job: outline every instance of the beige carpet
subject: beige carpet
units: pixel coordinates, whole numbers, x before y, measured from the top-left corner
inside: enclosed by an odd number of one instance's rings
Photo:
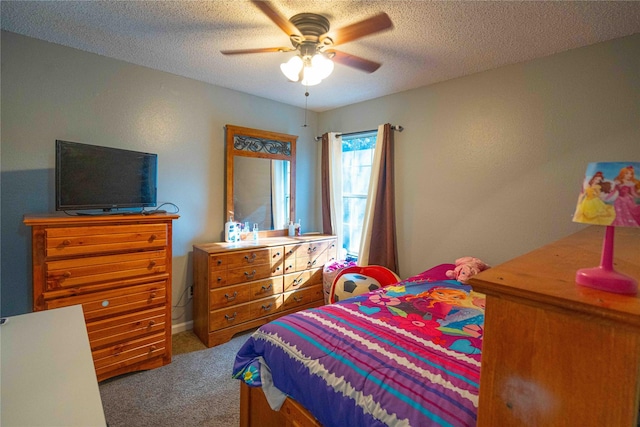
[[[106,419],[109,427],[197,427],[201,426],[220,427],[235,427],[239,425],[239,381],[231,378],[231,374],[236,352],[248,338],[252,331],[234,337],[230,342],[209,349],[190,331],[173,335],[173,352],[172,363],[157,369],[127,374],[104,381],[99,384]]]
[[[172,337],[172,356],[175,356],[179,354],[188,353],[194,351],[208,349],[193,332],[192,330],[176,333]]]

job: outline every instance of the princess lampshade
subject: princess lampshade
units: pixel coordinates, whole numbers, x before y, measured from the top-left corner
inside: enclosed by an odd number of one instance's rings
[[[640,227],[640,181],[636,176],[640,171],[640,162],[598,162],[588,164],[582,188],[573,219],[574,222],[606,226],[600,266],[578,270],[576,274],[576,281],[578,285],[621,294],[636,294],[638,289],[638,283],[636,279],[616,271],[613,266],[614,238],[615,227]]]

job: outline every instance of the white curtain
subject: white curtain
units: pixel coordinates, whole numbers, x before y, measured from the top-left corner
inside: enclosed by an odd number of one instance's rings
[[[285,176],[285,161],[281,160],[271,160],[271,175],[272,205],[273,229],[282,229],[287,227],[288,222],[286,217],[288,214],[286,207],[286,202],[285,185],[286,181]]]
[[[330,200],[331,222],[332,229],[337,238],[337,247],[340,251],[343,247],[344,234],[343,225],[342,179],[342,139],[340,134],[333,132],[328,132],[329,144],[329,194]],[[338,257],[342,259],[342,254],[338,253]]]
[[[373,219],[374,207],[376,203],[376,197],[378,193],[378,186],[383,146],[382,141],[382,137],[384,134],[384,124],[378,127],[377,139],[371,169],[371,173],[366,204],[363,227],[359,251],[357,264],[361,266],[365,266],[369,265],[369,255],[371,244],[371,240],[373,225]]]

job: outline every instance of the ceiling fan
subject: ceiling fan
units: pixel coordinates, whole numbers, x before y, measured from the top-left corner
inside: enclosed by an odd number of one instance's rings
[[[285,18],[266,1],[251,0],[255,5],[283,31],[289,36],[292,47],[279,47],[226,50],[220,52],[225,55],[246,54],[272,52],[289,52],[298,51],[298,55],[292,58],[287,63],[280,65],[283,72],[291,81],[300,81],[305,85],[310,86],[318,83],[333,71],[333,61],[369,73],[376,71],[382,64],[364,58],[333,49],[337,45],[343,44],[392,28],[393,24],[387,14],[383,12],[363,20],[330,32],[330,24],[328,19],[322,15],[311,13],[299,13],[289,19]]]

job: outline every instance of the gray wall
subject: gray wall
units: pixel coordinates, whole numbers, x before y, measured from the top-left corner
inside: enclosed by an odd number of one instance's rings
[[[190,260],[192,244],[221,240],[224,224],[224,125],[229,124],[297,135],[297,211],[307,224],[316,224],[319,210],[315,196],[309,189],[316,188],[316,114],[309,112],[307,116],[310,127],[303,128],[305,110],[196,81],[7,32],[2,32],[1,105],[1,315],[13,315],[31,311],[30,229],[22,224],[23,214],[54,212],[54,140],[60,139],[157,153],[159,163],[158,202],[174,202],[180,209],[180,219],[174,222],[173,267],[173,303],[184,303],[183,293],[192,282],[192,266]],[[192,319],[190,305],[174,309],[174,325]]]
[[[22,214],[53,211],[53,145],[56,138],[149,151],[159,153],[159,200],[177,203],[182,211],[174,229],[174,305],[191,281],[190,253],[192,244],[220,239],[224,221],[224,123],[299,135],[297,163],[297,216],[311,229],[320,227],[319,186],[319,145],[311,138],[326,131],[352,131],[372,129],[385,122],[402,125],[406,131],[396,134],[396,192],[400,273],[403,278],[441,262],[450,262],[459,256],[474,255],[494,265],[582,228],[570,221],[587,161],[640,160],[640,35],[579,49],[373,100],[318,114],[310,113],[309,128],[301,128],[305,111],[296,108],[157,71],[12,34],[2,32],[2,157],[1,161],[2,315],[29,312],[31,303],[29,230],[22,223]],[[174,325],[191,319],[190,306],[174,309]]]
[[[571,221],[586,164],[592,161],[640,161],[640,34],[567,52],[525,63],[505,67],[325,112],[319,118],[319,132],[366,130],[387,122],[406,127],[402,133],[395,132],[396,198],[400,275],[406,277],[440,263],[451,262],[460,256],[475,256],[495,265],[583,228]]]

